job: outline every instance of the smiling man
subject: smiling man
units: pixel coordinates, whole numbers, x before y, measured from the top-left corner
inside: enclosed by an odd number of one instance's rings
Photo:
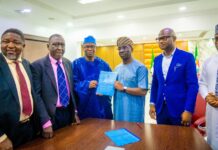
[[[84,53],[85,56],[77,59],[72,62],[73,69],[74,75],[74,85],[75,83],[74,89],[78,98],[79,98],[78,109],[78,114],[80,118],[81,119],[90,118],[96,118],[111,119],[113,118],[112,114],[111,105],[111,97],[108,96],[96,95],[96,89],[98,82],[100,71],[111,71],[110,67],[109,66],[106,62],[99,58],[95,56],[96,46],[96,41],[94,37],[93,36],[89,36],[85,38],[82,46]]]
[[[77,115],[75,114],[76,110],[76,105],[74,96],[73,91],[73,74],[71,64],[69,60],[63,57],[65,50],[65,43],[64,39],[61,35],[57,34],[50,35],[49,41],[47,46],[49,51],[48,55],[32,63],[33,81],[35,90],[38,97],[37,108],[40,116],[42,128],[42,136],[45,138],[49,138],[53,137],[53,130],[59,129],[72,123],[72,122],[79,121]]]
[[[148,88],[148,71],[144,65],[140,62],[136,60],[132,57],[133,47],[133,42],[130,38],[126,37],[120,37],[117,41],[117,45],[119,53],[119,55],[122,59],[122,63],[118,65],[115,69],[116,70],[114,71],[118,73],[118,77],[117,80],[114,85],[116,90],[114,97],[114,119],[119,121],[140,122],[144,122],[144,117],[145,95],[146,95]]]
[[[154,61],[154,70],[153,74],[151,91],[150,104],[150,114],[151,118],[156,119],[158,124],[178,125],[189,126],[191,122],[192,114],[194,111],[196,98],[198,90],[198,83],[196,69],[195,61],[193,55],[189,53],[176,48],[176,36],[174,31],[170,28],[165,28],[160,31],[158,36],[156,40],[158,41],[159,46],[163,51],[163,53],[156,57]]]
[[[38,123],[34,122],[35,118],[35,101],[36,95],[33,93],[32,76],[30,68],[30,63],[22,57],[22,53],[25,47],[25,41],[23,33],[20,30],[11,28],[7,30],[2,34],[1,39],[1,49],[2,53],[0,53],[0,150],[5,149],[12,149],[26,142],[31,140],[34,136],[34,126]]]

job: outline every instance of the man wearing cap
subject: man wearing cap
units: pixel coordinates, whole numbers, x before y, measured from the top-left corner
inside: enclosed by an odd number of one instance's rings
[[[31,65],[33,76],[33,81],[35,90],[38,97],[37,106],[40,118],[42,130],[42,136],[45,138],[53,138],[53,131],[71,124],[72,122],[79,121],[76,114],[76,104],[73,91],[73,74],[71,64],[69,60],[63,57],[65,50],[65,40],[60,34],[54,34],[49,37],[49,41],[47,47],[49,51],[48,55],[32,63]]]
[[[200,74],[199,87],[200,85],[199,91],[203,98],[207,101],[206,114],[206,121],[207,141],[210,146],[215,150],[218,150],[218,54],[215,55],[207,59],[204,63],[201,75]],[[214,40],[215,38],[215,46],[218,51],[218,25],[216,25],[215,30],[215,35]]]
[[[163,53],[156,57],[154,61],[154,70],[153,74],[151,91],[150,104],[150,110],[149,115],[150,113],[151,118],[156,119],[158,124],[178,125],[188,126],[190,125],[195,106],[196,98],[198,90],[198,82],[195,62],[194,58],[192,54],[176,48],[176,36],[174,31],[170,28],[163,28],[159,33],[157,40],[159,46],[163,51]]]
[[[148,86],[148,71],[144,65],[132,57],[133,47],[133,42],[130,38],[126,37],[121,37],[117,39],[117,43],[119,54],[122,60],[122,63],[118,65],[115,69],[116,70],[114,71],[118,73],[118,77],[117,80],[114,85],[116,90],[115,92],[114,99],[114,119],[118,121],[140,122],[144,122],[144,114],[145,96],[147,92]]]
[[[107,96],[100,95],[96,95],[96,89],[98,82],[100,71],[111,71],[110,67],[109,66],[106,62],[99,58],[95,56],[96,46],[96,41],[94,37],[93,36],[89,36],[85,38],[82,46],[84,53],[85,56],[77,59],[72,62],[72,64],[74,75],[74,90],[76,94],[76,95],[79,99],[78,106],[78,114],[80,118],[81,119],[90,118],[96,118],[111,119],[113,118],[112,114],[111,105],[111,97]]]

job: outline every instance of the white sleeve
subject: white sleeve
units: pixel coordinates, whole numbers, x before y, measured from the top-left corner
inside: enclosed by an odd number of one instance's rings
[[[208,85],[207,76],[207,72],[206,67],[207,61],[206,61],[203,66],[202,73],[200,74],[199,85],[199,91],[202,97],[205,99],[208,94]]]

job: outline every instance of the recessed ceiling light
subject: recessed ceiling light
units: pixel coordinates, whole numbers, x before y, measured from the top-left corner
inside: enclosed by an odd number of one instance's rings
[[[30,9],[26,9],[28,8],[25,9],[15,10],[16,12],[24,14],[31,13],[32,10]]]
[[[180,11],[184,11],[188,8],[185,6],[183,6],[179,8]]]
[[[69,22],[67,24],[68,27],[72,27],[73,25],[73,23]]]
[[[120,19],[124,19],[126,17],[123,15],[118,15],[117,18]]]
[[[84,4],[95,3],[96,2],[103,1],[101,0],[78,0],[79,3]]]

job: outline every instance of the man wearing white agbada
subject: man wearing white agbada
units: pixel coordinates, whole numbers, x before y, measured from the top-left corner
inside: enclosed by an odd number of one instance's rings
[[[203,98],[204,97],[207,102],[206,115],[206,122],[207,140],[208,144],[212,147],[213,150],[218,150],[218,54],[214,56],[213,56],[206,60],[203,66],[202,74],[201,74],[199,82],[200,87],[199,91]],[[216,25],[215,30],[215,45],[218,51],[218,25]]]

